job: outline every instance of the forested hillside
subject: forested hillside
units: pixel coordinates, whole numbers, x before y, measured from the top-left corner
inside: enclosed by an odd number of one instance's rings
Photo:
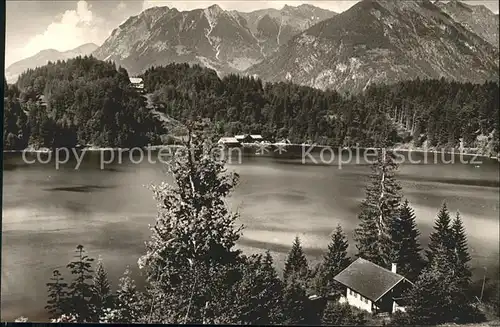
[[[150,68],[143,76],[146,91],[156,109],[182,122],[190,119],[211,118],[216,135],[232,135],[238,133],[258,133],[271,140],[287,138],[296,143],[313,142],[335,146],[374,146],[407,143],[414,146],[443,147],[458,147],[462,138],[464,147],[478,147],[488,154],[498,153],[499,84],[493,81],[481,85],[440,80],[417,80],[401,82],[397,84],[371,86],[361,94],[341,94],[333,90],[323,91],[290,83],[264,83],[256,78],[230,75],[220,79],[213,70],[186,64],[172,64],[167,66]],[[54,63],[23,73],[16,84],[9,87],[5,101],[4,131],[4,145],[6,149],[23,149],[30,145],[36,147],[53,147],[83,145],[128,147],[159,143],[161,134],[165,132],[146,106],[146,100],[129,86],[128,72],[122,68],[116,69],[113,63],[100,61],[90,57],[79,58]]]
[[[141,146],[159,142],[159,135],[164,131],[146,107],[145,99],[129,86],[129,78],[126,70],[122,68],[117,69],[113,63],[100,61],[92,57],[78,57],[65,61],[58,61],[35,69],[31,69],[21,74],[17,83],[9,86],[6,92],[4,120],[4,149],[23,149],[28,146],[39,147],[73,147],[78,144],[83,145],[123,147]]]
[[[177,119],[209,117],[215,122],[217,133],[229,135],[242,132],[261,133],[265,138],[278,139],[287,137],[293,142],[310,141],[338,146],[370,146],[414,141],[414,145],[420,146],[426,141],[428,146],[447,147],[457,147],[463,137],[465,147],[481,147],[484,142],[490,140],[490,152],[498,152],[498,118],[499,112],[498,83],[490,82],[481,85],[477,84],[452,82],[444,80],[417,80],[401,82],[394,85],[381,85],[369,87],[363,94],[352,95],[320,90],[288,83],[264,83],[258,79],[233,75],[219,79],[214,71],[196,66],[190,67],[186,64],[172,64],[165,67],[157,67],[147,70],[143,76],[147,92],[153,93],[151,98],[160,110]]]

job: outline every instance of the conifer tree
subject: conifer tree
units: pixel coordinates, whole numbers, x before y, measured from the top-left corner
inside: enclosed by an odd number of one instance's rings
[[[444,244],[438,244],[435,248],[433,254],[433,259],[419,277],[409,294],[409,304],[407,308],[407,312],[412,324],[425,325],[432,325],[441,324],[446,322],[465,323],[474,321],[479,322],[485,318],[482,315],[471,303],[467,298],[466,294],[461,281],[457,276],[455,270],[456,263],[450,259],[450,250]]]
[[[417,228],[415,215],[413,210],[410,206],[408,200],[405,200],[401,208],[399,216],[394,219],[393,232],[392,238],[394,243],[396,262],[398,266],[398,273],[404,276],[410,280],[415,281],[424,265],[424,263],[420,253],[422,249],[418,239],[420,234]]]
[[[324,257],[319,270],[319,283],[317,286],[318,295],[325,296],[330,295],[340,295],[342,288],[338,283],[334,281],[334,277],[349,265],[350,259],[347,254],[348,244],[347,238],[339,224],[332,235],[330,244],[328,246],[328,250]]]
[[[89,322],[92,320],[94,309],[91,301],[92,295],[92,287],[91,283],[93,270],[92,269],[92,263],[94,259],[87,256],[82,245],[78,245],[76,249],[77,254],[75,261],[71,262],[66,267],[70,270],[71,274],[75,276],[74,279],[68,288],[68,297],[69,313],[76,316],[79,322]]]
[[[453,238],[455,265],[455,271],[456,277],[459,281],[461,286],[464,290],[468,289],[471,282],[471,277],[472,275],[469,267],[469,263],[471,259],[468,249],[466,232],[460,215],[458,211],[453,222],[452,227]]]
[[[64,279],[57,268],[53,273],[52,277],[50,278],[51,282],[47,283],[48,291],[48,299],[46,308],[49,314],[51,319],[56,319],[67,312],[67,289],[68,285],[64,281]]]
[[[392,240],[392,235],[393,219],[398,215],[401,198],[401,187],[395,178],[395,172],[398,167],[394,154],[383,149],[378,149],[377,159],[372,166],[371,182],[366,189],[366,197],[361,206],[361,212],[358,217],[360,220],[360,224],[355,230],[355,239],[357,243],[358,256],[373,262],[386,268],[390,268],[395,255]]]
[[[143,313],[142,306],[142,299],[139,292],[137,291],[135,282],[131,276],[131,271],[127,268],[124,273],[119,282],[118,289],[116,293],[117,311],[114,322],[127,323],[136,323],[141,321]]]
[[[202,323],[210,320],[211,308],[218,304],[221,285],[230,290],[231,285],[217,283],[221,279],[230,278],[234,266],[238,266],[240,251],[233,248],[240,235],[240,230],[233,227],[238,215],[230,212],[225,200],[238,181],[238,175],[226,171],[223,161],[216,157],[215,146],[209,142],[203,142],[200,134],[192,129],[186,146],[176,152],[168,166],[170,172],[174,179],[173,185],[165,183],[151,188],[158,203],[158,213],[155,224],[151,228],[152,236],[147,245],[147,252],[139,261],[139,265],[146,273],[148,284],[148,297],[151,301],[147,321],[159,323]],[[215,311],[211,317],[218,316]]]
[[[112,308],[112,300],[111,287],[108,279],[107,274],[103,266],[102,260],[99,258],[95,271],[93,279],[92,292],[93,292],[92,301],[95,308],[96,321],[98,321],[98,318],[103,314],[103,310],[107,308]]]
[[[292,247],[287,257],[284,268],[283,274],[283,278],[286,284],[290,278],[294,279],[304,287],[306,286],[308,280],[309,274],[309,269],[307,259],[303,251],[302,246],[300,240],[298,236],[295,237]]]
[[[434,255],[439,247],[443,247],[445,249],[450,252],[454,249],[453,240],[451,225],[451,220],[447,206],[444,202],[438,214],[434,227],[434,231],[435,232],[431,233],[427,253],[428,262],[431,263],[433,259]]]
[[[307,323],[308,313],[307,306],[309,301],[306,295],[305,290],[301,281],[297,280],[295,275],[291,275],[286,283],[283,298],[283,305],[282,303],[284,319],[283,324],[286,325],[294,325],[305,324]]]
[[[409,316],[412,324],[427,325],[433,325],[452,321],[454,294],[456,293],[454,280],[450,272],[453,268],[448,257],[449,250],[441,244],[437,244],[434,249],[432,261],[429,262],[429,266],[424,270],[415,283],[409,294],[409,304],[407,310]]]
[[[283,298],[283,285],[279,279],[273,264],[273,260],[268,250],[264,256],[260,255],[252,256],[243,265],[243,275],[236,288],[236,313],[239,317],[239,324],[265,325],[276,324],[281,324],[283,320],[281,309],[281,305]]]

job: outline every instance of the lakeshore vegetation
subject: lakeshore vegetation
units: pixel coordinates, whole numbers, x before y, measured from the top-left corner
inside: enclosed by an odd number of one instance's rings
[[[151,237],[138,264],[145,287],[139,290],[128,269],[114,288],[106,273],[105,263],[100,260],[94,266],[94,259],[87,256],[82,245],[77,246],[75,260],[67,265],[68,272],[56,269],[47,285],[48,291],[47,310],[53,322],[88,322],[222,324],[349,325],[378,324],[377,317],[338,301],[344,289],[332,279],[355,259],[348,256],[349,245],[357,247],[356,257],[363,257],[387,268],[394,262],[398,264],[398,272],[415,283],[407,294],[408,301],[407,312],[396,312],[387,323],[395,325],[416,325],[480,322],[486,320],[485,311],[498,312],[498,280],[488,280],[485,296],[479,302],[477,290],[471,280],[470,258],[466,233],[459,212],[452,216],[445,203],[439,209],[428,248],[424,251],[419,243],[415,215],[409,202],[405,199],[395,175],[397,169],[392,152],[379,151],[379,160],[372,165],[372,172],[358,216],[359,224],[355,231],[355,244],[349,244],[341,225],[334,226],[331,240],[321,262],[311,267],[297,236],[287,257],[282,276],[277,275],[270,252],[247,256],[234,246],[245,229],[235,224],[239,213],[230,211],[224,199],[231,194],[239,179],[237,174],[226,171],[225,164],[212,157],[211,144],[200,132],[191,135],[185,148],[169,165],[169,172],[175,181],[171,184],[162,183],[150,187],[158,206],[156,221],[150,228]],[[309,296],[313,294],[331,299],[319,307],[310,303]]]
[[[461,83],[442,80],[413,80],[390,85],[370,85],[361,94],[340,94],[333,90],[323,91],[290,83],[266,83],[252,77],[232,75],[221,78],[211,69],[185,64],[171,64],[164,67],[153,67],[143,73],[144,89],[154,109],[182,123],[196,119],[210,119],[213,133],[218,136],[246,133],[262,134],[266,139],[278,141],[286,137],[298,145],[304,142],[335,146],[388,146],[404,143],[419,147],[455,148],[461,145],[468,148],[479,148],[484,155],[496,155],[499,150],[498,135],[499,125],[499,85],[495,81],[482,84]],[[28,147],[51,147],[89,145],[100,147],[133,147],[160,143],[160,135],[176,133],[164,126],[155,118],[145,98],[130,86],[127,71],[111,62],[104,62],[91,57],[79,57],[65,61],[61,61],[24,72],[15,84],[6,86],[4,125],[4,149],[21,149]]]
[[[244,229],[235,225],[238,214],[230,211],[224,200],[237,185],[239,175],[225,171],[224,164],[207,155],[205,141],[220,136],[241,133],[258,133],[271,140],[286,138],[297,144],[307,141],[336,146],[384,147],[403,142],[440,147],[481,147],[493,154],[498,153],[498,83],[471,84],[437,80],[414,80],[391,85],[373,85],[360,94],[340,94],[334,91],[322,91],[289,83],[265,83],[255,78],[232,75],[220,78],[210,69],[184,64],[150,68],[142,76],[152,107],[148,106],[146,98],[131,87],[127,70],[91,57],[79,57],[26,71],[14,85],[5,84],[4,149],[71,147],[84,144],[100,147],[133,147],[161,143],[160,135],[173,133],[154,116],[153,109],[184,124],[203,119],[210,122],[202,129],[211,135],[203,138],[189,135],[186,156],[176,156],[169,168],[175,183],[151,186],[158,205],[158,214],[143,256],[138,261],[146,287],[139,290],[128,269],[114,288],[107,276],[104,262],[88,257],[82,244],[77,246],[75,260],[67,265],[68,271],[55,270],[48,284],[47,311],[55,322],[83,322],[247,324],[303,324],[350,325],[373,324],[373,317],[348,305],[336,302],[342,289],[332,278],[354,260],[347,255],[348,246],[355,246],[357,255],[387,268],[396,261],[400,273],[415,283],[408,295],[408,312],[394,314],[390,322],[396,325],[475,322],[484,320],[485,307],[498,312],[498,279],[488,280],[478,302],[478,285],[472,283],[467,237],[459,212],[452,216],[445,204],[439,209],[430,242],[425,252],[419,243],[415,215],[395,177],[397,166],[390,152],[380,156],[375,165],[358,216],[359,224],[354,233],[355,244],[349,244],[341,226],[336,226],[322,262],[312,268],[305,255],[298,237],[293,243],[282,276],[277,275],[270,252],[247,256],[234,247]],[[312,311],[308,297],[312,294],[334,297],[322,309]]]

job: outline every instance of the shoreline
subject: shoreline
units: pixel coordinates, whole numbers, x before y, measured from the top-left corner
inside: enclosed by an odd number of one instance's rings
[[[465,149],[461,151],[459,149],[449,150],[438,150],[434,148],[429,149],[417,148],[408,148],[403,145],[398,145],[387,149],[396,152],[408,152],[406,153],[415,152],[422,153],[445,154],[452,154],[466,156],[473,156],[481,158],[486,158],[500,161],[500,155],[488,155],[466,151],[470,149]],[[66,148],[75,151],[81,152],[86,151],[93,152],[110,151],[129,151],[132,149],[153,150],[152,151],[164,149],[180,148],[183,145],[150,145],[150,146],[126,148],[112,147],[82,147]],[[3,153],[50,153],[55,151],[55,149],[42,148],[38,149],[27,148],[23,150],[3,150]],[[306,144],[294,144],[272,143],[267,144],[268,146],[301,147],[312,147],[315,149],[329,148],[330,146],[326,145]],[[341,151],[348,150],[374,150],[379,149],[374,147],[338,147]],[[250,149],[253,148],[259,148],[259,144],[245,144],[242,148]]]

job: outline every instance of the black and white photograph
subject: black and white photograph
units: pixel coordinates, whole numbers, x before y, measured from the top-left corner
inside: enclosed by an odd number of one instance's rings
[[[1,323],[67,323],[227,325],[396,326],[485,327],[500,325],[500,199],[499,2],[495,0],[246,0],[78,0],[5,0],[1,5],[3,56],[3,119],[0,311]]]

